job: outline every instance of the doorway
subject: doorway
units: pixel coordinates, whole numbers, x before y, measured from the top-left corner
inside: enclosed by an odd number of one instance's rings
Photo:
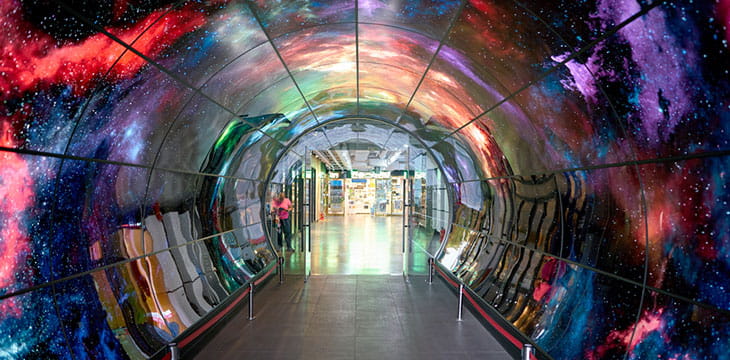
[[[362,171],[354,171],[357,177],[323,170],[320,176],[316,176],[320,161],[314,154],[311,163],[315,170],[301,177],[294,177],[293,192],[298,195],[292,199],[295,209],[291,215],[298,220],[299,227],[292,231],[293,252],[279,251],[285,259],[286,273],[321,275],[346,274],[350,275],[369,274],[402,274],[404,265],[404,230],[407,231],[404,222],[405,198],[404,188],[407,178],[402,171],[392,175],[372,174]],[[276,247],[281,247],[278,239],[280,230],[273,228],[272,233],[277,239]],[[271,193],[275,194],[276,190],[272,189]]]
[[[429,148],[407,133],[391,125],[375,124],[364,121],[355,124],[346,121],[341,123],[329,122],[324,127],[329,134],[337,133],[340,141],[333,143],[329,140],[319,144],[306,140],[326,138],[323,134],[304,136],[293,141],[288,151],[278,160],[274,171],[268,181],[267,194],[274,193],[277,182],[283,184],[278,186],[292,189],[294,208],[292,216],[298,220],[298,228],[293,229],[294,252],[279,251],[284,260],[285,275],[333,275],[337,274],[358,275],[404,275],[427,272],[427,260],[440,249],[445,229],[437,224],[448,224],[450,209],[443,207],[449,195],[441,170],[429,152]],[[276,239],[276,232],[272,229],[270,239]],[[414,185],[419,192],[414,194]],[[373,138],[382,134],[384,138]]]

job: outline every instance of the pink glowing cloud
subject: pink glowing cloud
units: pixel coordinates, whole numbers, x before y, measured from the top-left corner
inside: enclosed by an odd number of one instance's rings
[[[0,162],[3,164],[0,169],[0,288],[7,289],[16,284],[16,273],[25,261],[25,256],[30,249],[29,239],[23,221],[26,211],[34,205],[33,183],[27,163],[19,154],[2,151],[0,155]],[[2,317],[12,316],[19,317],[21,313],[19,301],[15,298],[11,298],[0,303],[0,313]],[[3,121],[0,125],[0,146],[7,147],[14,147],[15,145],[10,124]]]
[[[646,311],[635,325],[622,330],[614,330],[610,332],[604,344],[599,346],[594,352],[587,354],[587,359],[591,360],[602,359],[611,350],[617,348],[622,348],[632,352],[638,344],[642,343],[649,335],[655,332],[659,332],[666,342],[670,341],[662,334],[666,327],[666,323],[662,317],[664,309],[659,309],[655,311]]]
[[[21,13],[17,9],[22,8],[18,1],[8,1],[0,3],[0,24],[15,31],[6,32],[0,39],[0,78],[1,99],[7,99],[17,97],[26,91],[39,90],[47,87],[52,84],[61,83],[73,85],[75,91],[83,94],[103,74],[108,71],[123,52],[125,48],[104,34],[99,33],[77,43],[60,44],[49,35],[40,31],[23,19]],[[190,6],[170,11],[162,20],[156,21],[166,12],[163,10],[157,10],[129,28],[107,28],[106,30],[128,44],[134,43],[135,48],[145,55],[154,57],[180,37],[202,26],[205,22],[204,14]],[[129,78],[147,64],[145,60],[133,54],[128,54],[118,61],[110,73],[112,79]],[[145,35],[135,42],[135,39],[146,29]]]

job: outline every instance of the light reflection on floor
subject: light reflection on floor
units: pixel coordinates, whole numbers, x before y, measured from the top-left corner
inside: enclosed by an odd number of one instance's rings
[[[401,274],[403,270],[402,243],[402,218],[397,216],[350,215],[352,216],[331,216],[322,221],[312,224],[312,274]],[[287,273],[294,274],[302,274],[304,266],[303,255],[298,252],[287,254]]]

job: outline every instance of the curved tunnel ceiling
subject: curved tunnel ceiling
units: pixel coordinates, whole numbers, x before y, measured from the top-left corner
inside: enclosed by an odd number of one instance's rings
[[[79,303],[113,301],[89,295],[87,277],[108,266],[126,266],[163,250],[154,240],[150,220],[171,221],[164,214],[198,214],[187,220],[202,238],[244,229],[248,240],[263,237],[255,210],[240,210],[242,223],[223,223],[200,205],[223,206],[223,194],[200,190],[209,186],[256,208],[271,167],[295,137],[328,120],[364,117],[397,123],[418,136],[433,152],[455,194],[454,227],[440,260],[499,309],[510,289],[524,288],[521,314],[502,311],[505,318],[554,358],[669,357],[714,358],[727,353],[730,309],[727,172],[728,167],[730,2],[726,1],[691,1],[600,0],[575,2],[515,1],[212,1],[117,1],[107,4],[84,1],[0,1],[0,20],[7,32],[0,40],[0,83],[2,102],[1,235],[1,331],[27,340],[22,350],[10,336],[1,345],[22,357],[63,357],[53,349],[70,348],[75,357],[131,352],[112,340],[86,339],[68,324],[103,324],[104,311],[83,311]],[[137,353],[150,355],[196,320],[172,316],[146,319],[151,335]],[[222,280],[221,290],[251,277],[273,256],[263,244],[255,251],[261,263],[213,262],[235,275]],[[519,265],[526,252],[541,256],[529,286],[497,271]],[[485,233],[487,243],[505,246],[494,264],[464,249]],[[327,149],[337,142],[324,127],[311,133],[302,143]],[[114,236],[133,239],[134,251],[107,257]],[[40,333],[32,336],[24,329],[32,314],[51,314]],[[373,133],[380,146],[403,141],[403,133]],[[517,217],[527,198],[535,206],[530,216]],[[567,326],[573,310],[581,310]]]
[[[440,173],[444,170],[437,164],[429,147],[412,132],[395,122],[379,118],[363,116],[351,116],[324,121],[293,138],[282,152],[269,175],[268,181],[284,183],[294,164],[302,163],[303,154],[312,154],[322,161],[327,169],[332,171],[349,170],[369,171],[377,169],[382,170],[432,170]],[[415,162],[419,156],[425,156],[417,167]],[[353,159],[352,156],[357,156],[359,160]],[[378,154],[375,158],[369,157]],[[367,154],[367,159],[363,158]]]

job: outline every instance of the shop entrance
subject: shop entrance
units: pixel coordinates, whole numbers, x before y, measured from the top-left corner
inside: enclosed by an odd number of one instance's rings
[[[326,215],[335,216],[367,215],[382,216],[402,216],[404,207],[404,184],[407,179],[406,172],[401,170],[384,173],[354,171],[343,174],[336,172],[331,172],[326,189],[329,201],[326,205]],[[343,179],[342,175],[349,177]]]
[[[403,274],[406,233],[407,188],[411,183],[410,178],[413,172],[408,169],[410,150],[407,144],[394,149],[384,149],[367,142],[347,142],[336,148],[323,151],[312,151],[310,155],[312,174],[319,173],[312,178],[313,191],[311,201],[316,217],[311,223],[309,230],[311,242],[311,274]]]
[[[307,143],[294,140],[285,155],[278,159],[275,169],[267,181],[267,205],[275,193],[283,189],[294,205],[291,214],[293,251],[278,250],[284,261],[285,274],[304,275],[305,279],[310,275],[357,274],[377,274],[406,275],[426,272],[429,257],[436,253],[441,245],[450,210],[446,208],[448,193],[438,165],[429,153],[429,148],[416,140],[406,132],[392,126],[368,120],[332,121],[324,125],[332,136],[315,133],[306,135]],[[276,240],[281,231],[276,225],[276,219],[268,218],[268,238]],[[268,217],[272,212],[267,208],[264,212]]]
[[[313,256],[313,273],[330,274],[400,274],[403,270],[404,204],[405,186],[409,185],[407,170],[381,171],[365,171],[354,169],[352,171],[330,172],[322,180],[321,190],[324,195],[318,221],[312,224]]]

